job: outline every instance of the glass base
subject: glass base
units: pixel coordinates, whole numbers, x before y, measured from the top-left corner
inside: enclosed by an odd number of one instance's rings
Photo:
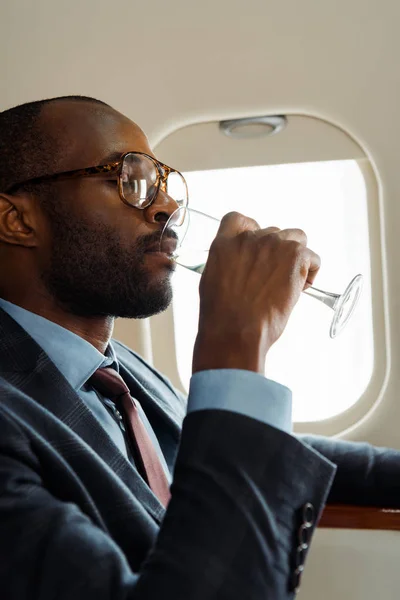
[[[350,319],[355,309],[361,294],[363,285],[363,276],[359,274],[360,275],[355,276],[348,286],[343,294],[339,296],[335,304],[334,309],[335,313],[330,328],[330,336],[332,339],[338,336]]]

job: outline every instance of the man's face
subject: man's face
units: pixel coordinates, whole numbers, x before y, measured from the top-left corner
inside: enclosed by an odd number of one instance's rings
[[[123,203],[119,197],[116,180],[102,177],[76,179],[50,184],[51,198],[44,205],[44,211],[49,225],[40,256],[40,275],[48,291],[63,308],[74,314],[82,316],[108,316],[141,318],[155,314],[167,308],[172,298],[170,278],[173,269],[171,260],[167,256],[149,251],[158,242],[165,219],[177,208],[176,203],[161,191],[152,205],[144,210],[133,208]],[[71,170],[111,162],[128,150],[152,154],[147,139],[141,130],[127,118],[106,107],[73,102],[60,102],[46,107],[41,116],[52,120],[52,132],[63,145],[62,167],[56,170]]]

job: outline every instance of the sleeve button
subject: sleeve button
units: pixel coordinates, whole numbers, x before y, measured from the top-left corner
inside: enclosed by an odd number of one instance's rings
[[[314,523],[314,519],[315,515],[314,506],[310,503],[306,503],[303,508],[303,522],[306,524],[313,525]]]
[[[311,531],[311,524],[307,523],[301,525],[299,529],[298,536],[299,545],[305,545],[308,547],[309,541],[310,543]]]
[[[304,566],[301,566],[297,567],[293,574],[293,578],[292,580],[294,592],[296,593],[299,591],[301,580],[302,574],[304,570]]]
[[[295,564],[297,568],[304,565],[306,554],[306,550],[308,549],[308,545],[307,544],[303,544],[299,546],[298,545],[296,552]]]

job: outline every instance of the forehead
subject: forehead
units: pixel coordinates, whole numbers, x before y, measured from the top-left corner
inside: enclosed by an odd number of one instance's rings
[[[110,107],[89,102],[67,101],[59,101],[46,106],[40,115],[61,153],[59,167],[66,170],[91,166],[104,163],[107,156],[132,151],[144,152],[153,155],[146,137],[140,127],[128,118]]]

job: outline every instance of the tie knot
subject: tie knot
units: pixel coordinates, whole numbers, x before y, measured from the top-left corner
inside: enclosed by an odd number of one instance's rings
[[[122,378],[115,369],[108,367],[104,368],[98,368],[89,380],[89,383],[99,392],[104,396],[111,399],[114,399],[126,393],[130,393],[128,387]]]

